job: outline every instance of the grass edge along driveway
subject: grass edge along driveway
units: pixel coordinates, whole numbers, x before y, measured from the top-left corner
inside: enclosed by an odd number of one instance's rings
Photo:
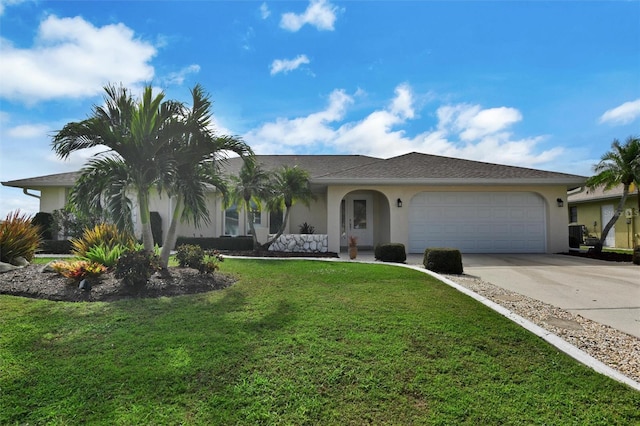
[[[0,295],[0,424],[324,424],[639,424],[640,393],[593,371],[494,311],[424,273],[391,265],[339,262],[254,260],[226,259],[221,271],[238,276],[238,282],[226,290],[191,296],[101,303],[61,303]]]

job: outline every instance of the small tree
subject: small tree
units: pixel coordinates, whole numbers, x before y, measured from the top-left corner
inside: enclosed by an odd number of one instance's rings
[[[137,197],[144,247],[149,253],[153,253],[153,240],[150,223],[149,192],[159,179],[172,172],[170,159],[162,155],[163,149],[172,139],[175,130],[175,119],[183,107],[180,103],[173,101],[164,101],[164,92],[154,96],[151,85],[145,87],[141,99],[136,101],[124,86],[106,85],[103,105],[95,105],[89,118],[79,122],[68,123],[53,136],[52,146],[54,151],[61,159],[66,159],[74,152],[101,146],[106,149],[106,153],[94,155],[82,170],[81,175],[72,192],[71,200],[79,210],[88,210],[97,206],[107,212],[113,221],[122,229],[131,228],[131,203],[127,195],[131,190]]]
[[[273,192],[272,187],[272,175],[266,171],[262,169],[260,165],[256,163],[254,159],[250,158],[245,161],[238,176],[231,176],[231,194],[227,203],[227,207],[234,204],[240,209],[244,208],[249,213],[252,209],[252,204],[259,208],[262,206],[262,200],[268,200]],[[249,226],[253,239],[254,250],[260,247],[256,234],[253,220],[249,220]]]
[[[274,173],[272,182],[270,198],[266,201],[270,210],[282,210],[284,207],[285,215],[279,230],[272,239],[263,244],[262,248],[267,249],[283,234],[288,221],[292,206],[298,202],[300,202],[309,207],[312,200],[316,198],[312,192],[310,186],[310,174],[305,170],[297,167],[283,166]]]
[[[606,191],[621,184],[623,185],[623,193],[613,216],[603,228],[600,239],[594,248],[597,253],[601,252],[605,240],[610,230],[618,219],[622,212],[626,201],[628,197],[630,185],[635,182],[636,185],[640,185],[640,138],[629,136],[623,145],[616,138],[612,143],[611,150],[603,155],[599,163],[594,166],[595,175],[589,178],[586,183],[588,187],[592,188],[603,186]]]

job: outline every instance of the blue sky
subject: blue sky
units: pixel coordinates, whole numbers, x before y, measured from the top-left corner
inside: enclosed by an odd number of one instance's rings
[[[102,103],[102,87],[109,82],[122,83],[138,94],[145,83],[165,92],[168,98],[189,101],[189,89],[200,82],[211,95],[218,133],[242,136],[258,154],[362,154],[386,158],[413,151],[586,175],[614,140],[640,134],[640,1],[523,1],[255,1],[54,1],[0,0],[0,181],[78,170],[92,152],[75,155],[68,161],[58,160],[50,149],[51,135],[68,122],[86,119],[93,105]],[[17,208],[30,214],[38,211],[38,200],[24,195],[20,189],[0,187],[0,217]]]

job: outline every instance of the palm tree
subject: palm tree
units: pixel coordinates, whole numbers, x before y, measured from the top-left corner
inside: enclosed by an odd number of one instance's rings
[[[269,209],[273,211],[284,209],[285,215],[280,228],[273,238],[264,244],[262,248],[266,249],[283,234],[289,217],[291,208],[295,203],[300,202],[309,207],[312,200],[316,198],[310,188],[310,175],[306,170],[296,167],[283,166],[274,174],[272,186],[272,195],[267,201]]]
[[[234,153],[246,159],[252,158],[253,154],[249,146],[237,138],[229,136],[215,136],[211,128],[212,115],[210,111],[211,101],[200,85],[196,85],[191,91],[192,97],[192,108],[183,110],[184,115],[180,122],[184,125],[183,133],[173,139],[167,147],[168,151],[166,155],[173,163],[173,172],[166,174],[160,185],[171,196],[175,197],[174,208],[168,231],[160,255],[162,268],[167,268],[171,249],[175,246],[177,238],[176,229],[179,222],[193,222],[196,227],[210,223],[209,214],[206,204],[206,194],[210,187],[215,187],[227,198],[226,184],[219,174],[219,162],[226,160],[229,153]]]
[[[238,176],[231,176],[232,187],[230,197],[227,203],[227,207],[234,204],[248,212],[252,211],[254,207],[259,209],[261,208],[262,200],[270,198],[272,193],[271,174],[261,168],[252,158],[250,161],[245,161]],[[253,243],[254,249],[258,248],[259,244],[255,230],[254,223],[251,217],[249,221],[249,226],[253,239]]]
[[[149,190],[172,166],[170,159],[163,155],[163,149],[168,144],[176,130],[175,121],[181,110],[181,105],[173,101],[163,101],[164,93],[154,96],[151,86],[145,87],[141,101],[135,102],[127,89],[121,86],[109,85],[105,87],[105,106],[94,106],[92,115],[87,120],[69,123],[53,136],[53,149],[60,158],[65,159],[73,152],[102,145],[107,148],[106,153],[98,154],[83,168],[80,180],[73,197],[79,206],[89,207],[92,201],[107,200],[107,212],[121,225],[130,224],[130,203],[126,195],[129,190],[133,190],[137,196],[144,248],[149,252],[153,251],[153,240],[150,223],[149,200]],[[85,192],[79,188],[90,189]]]
[[[622,145],[616,138],[612,143],[611,150],[603,155],[600,161],[594,168],[595,175],[591,177],[587,180],[586,185],[591,188],[602,186],[607,190],[621,184],[623,185],[623,193],[613,216],[603,229],[599,242],[595,247],[595,252],[601,252],[603,244],[610,230],[618,219],[621,214],[628,196],[630,185],[635,182],[637,186],[640,182],[640,138],[629,136]]]

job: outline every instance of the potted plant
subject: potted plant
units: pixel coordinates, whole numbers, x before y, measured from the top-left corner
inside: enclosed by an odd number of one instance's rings
[[[350,259],[355,259],[357,256],[357,237],[352,235],[348,237],[348,239],[349,255]]]

